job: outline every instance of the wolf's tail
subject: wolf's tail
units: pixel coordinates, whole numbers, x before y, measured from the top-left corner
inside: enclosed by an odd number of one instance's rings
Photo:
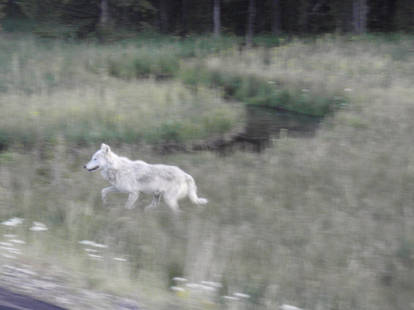
[[[199,205],[202,204],[207,204],[208,202],[208,200],[204,198],[201,198],[197,196],[197,187],[193,178],[189,175],[187,175],[187,179],[186,179],[188,186],[188,195],[190,200],[194,203]]]

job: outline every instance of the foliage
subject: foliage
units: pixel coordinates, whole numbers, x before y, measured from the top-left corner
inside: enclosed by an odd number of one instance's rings
[[[215,69],[211,70],[201,66],[193,66],[183,70],[181,76],[184,82],[193,87],[200,85],[206,85],[210,87],[217,87],[223,90],[225,96],[232,98],[250,105],[257,105],[277,108],[293,112],[315,116],[323,116],[340,106],[346,100],[333,97],[329,98],[328,96],[324,98],[322,93],[316,96],[312,96],[303,91],[304,88],[294,88],[289,85],[284,85],[283,81],[270,81],[263,77],[243,73],[227,72],[225,70]]]
[[[70,278],[76,285],[136,296],[149,309],[277,309],[283,304],[291,304],[306,309],[370,310],[407,309],[411,305],[414,287],[413,236],[414,137],[413,80],[414,63],[411,36],[332,37],[328,36],[291,42],[271,49],[255,49],[241,53],[229,48],[200,62],[208,72],[198,77],[194,71],[188,76],[197,83],[211,72],[216,72],[213,81],[247,84],[236,87],[244,95],[261,88],[262,80],[270,81],[269,85],[323,98],[340,97],[348,102],[324,121],[315,137],[305,139],[284,137],[274,141],[274,145],[261,154],[236,152],[224,157],[208,152],[195,152],[160,155],[135,142],[137,131],[150,141],[192,139],[204,131],[225,132],[240,115],[238,108],[224,104],[218,93],[198,86],[189,90],[177,81],[123,80],[109,76],[105,55],[123,50],[105,45],[72,44],[46,41],[41,44],[32,38],[21,40],[1,40],[1,140],[18,139],[0,158],[0,220],[23,216],[25,220],[19,228],[0,225],[1,235],[15,233],[28,244],[18,260],[30,264],[37,262],[43,268],[58,265],[66,271],[62,279]],[[181,205],[184,212],[177,218],[162,204],[159,209],[145,214],[141,208],[152,199],[145,195],[134,210],[122,209],[126,196],[113,194],[103,208],[99,190],[106,185],[99,175],[88,174],[80,168],[97,148],[98,139],[110,139],[114,151],[121,155],[150,162],[177,165],[194,176],[201,196],[209,198],[209,204],[200,210],[185,200]],[[182,285],[178,294],[170,289],[178,275],[192,282],[218,281],[223,287],[211,294]],[[100,259],[92,259],[78,242],[87,239],[107,244]],[[232,303],[221,296],[237,292],[249,293],[249,299]],[[36,234],[29,229],[33,220],[45,223],[50,231]],[[93,145],[76,145],[71,141],[79,133]],[[13,264],[10,258],[0,256],[1,263]],[[34,144],[30,150],[21,147],[26,143]],[[127,259],[122,263],[113,259],[120,256]]]
[[[109,74],[116,77],[125,79],[153,77],[160,79],[170,78],[175,77],[180,68],[180,63],[189,58],[201,58],[205,56],[232,48],[237,41],[234,37],[224,37],[218,40],[208,36],[199,36],[191,37],[181,40],[168,37],[149,34],[142,34],[132,39],[123,41],[121,44],[122,52],[119,46],[114,47],[111,51],[110,47],[96,59],[97,62],[91,64],[92,70],[97,66],[105,67]]]
[[[109,46],[105,49],[94,45],[79,45],[66,42],[40,41],[25,37],[23,39],[7,40],[0,54],[0,60],[4,64],[0,73],[0,82],[2,94],[0,104],[2,110],[0,130],[0,147],[4,148],[13,144],[21,144],[30,146],[52,140],[61,135],[76,144],[85,144],[94,143],[104,140],[131,143],[158,143],[163,142],[186,143],[193,141],[222,136],[238,127],[243,114],[239,106],[226,104],[215,92],[204,89],[194,92],[187,89],[179,82],[164,82],[160,84],[150,80],[132,81],[119,80],[112,77],[111,62],[101,64],[101,60],[122,49]],[[162,60],[156,58],[145,73],[160,77],[168,73]],[[151,48],[141,47],[134,50],[148,52]]]
[[[111,86],[106,89],[85,89],[79,88],[75,91],[60,91],[47,95],[35,95],[25,96],[3,95],[0,101],[3,113],[1,118],[0,135],[3,147],[15,144],[21,144],[31,146],[48,141],[53,141],[58,135],[78,145],[96,143],[103,141],[122,143],[147,143],[168,142],[183,143],[222,135],[231,130],[238,122],[241,114],[237,109],[225,104],[211,92],[201,90],[196,93],[190,93],[180,85],[175,83],[169,83],[158,85],[151,82],[141,82],[137,85],[131,85],[124,82],[117,82],[112,81]]]
[[[1,17],[5,19],[23,18],[31,20],[36,30],[38,24],[48,24],[40,34],[48,36],[47,29],[54,33],[54,25],[60,24],[64,27],[69,26],[73,30],[72,37],[88,38],[92,36],[96,36],[103,40],[105,35],[109,38],[117,37],[121,28],[133,31],[159,30],[165,33],[178,34],[182,36],[194,33],[210,33],[213,28],[212,22],[213,8],[211,1],[196,2],[177,0],[131,0],[113,1],[107,0],[87,1],[65,0],[19,0],[0,2]],[[302,0],[265,0],[254,1],[256,14],[255,27],[254,32],[261,34],[277,33],[312,34],[339,32],[359,32],[356,26],[359,22],[364,24],[363,30],[367,29],[375,32],[404,31],[409,32],[413,30],[413,10],[411,0],[383,1],[350,0],[342,1],[337,0],[329,1]],[[240,35],[245,35],[249,0],[227,1],[220,1],[222,32]],[[106,14],[109,16],[103,31],[101,23],[102,3],[107,3]],[[355,9],[359,8],[357,15]]]

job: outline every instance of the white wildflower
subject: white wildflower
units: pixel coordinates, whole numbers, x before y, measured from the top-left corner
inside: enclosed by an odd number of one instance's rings
[[[95,244],[95,242],[87,240],[81,240],[83,241],[79,241],[78,243],[84,245],[90,245]]]
[[[174,277],[173,280],[177,282],[187,282],[187,279],[186,279],[182,277]]]
[[[18,236],[14,234],[4,234],[3,236],[6,238],[10,239],[11,238],[15,238]]]
[[[201,289],[209,292],[213,292],[217,290],[217,288],[215,287],[205,285],[201,285],[200,287]]]
[[[32,231],[47,231],[48,229],[46,225],[40,222],[33,222],[33,226],[29,229]]]
[[[10,259],[16,259],[16,256],[11,255],[7,254],[2,254],[3,257]]]
[[[184,292],[185,290],[184,288],[175,286],[171,286],[170,289],[177,292]]]
[[[9,265],[3,265],[3,268],[7,269],[12,270],[15,272],[24,273],[22,274],[31,275],[33,276],[38,274],[37,273],[27,268],[21,268]],[[23,265],[27,267],[29,266],[25,265]]]
[[[250,298],[250,295],[238,292],[237,292],[233,294],[235,297],[247,299]]]
[[[88,253],[88,256],[91,258],[95,259],[99,259],[99,260],[104,258],[100,255],[92,254]]]
[[[18,249],[11,247],[4,246],[0,246],[0,249],[3,250],[4,250],[12,254],[21,254],[21,251]]]
[[[96,243],[93,245],[92,246],[99,248],[108,248],[108,246],[103,244],[97,243]]]
[[[14,227],[15,226],[22,224],[24,220],[23,218],[13,217],[15,218],[12,218],[8,220],[2,222],[3,225]]]
[[[107,248],[108,246],[106,245],[97,243],[93,241],[87,240],[83,240],[78,242],[80,243],[78,244],[86,245],[99,248]]]
[[[221,288],[222,286],[222,284],[218,282],[208,281],[203,281],[201,282],[204,286],[205,285],[216,288]]]
[[[17,239],[16,239],[9,240],[13,243],[18,244],[26,244],[26,242],[22,240]]]
[[[9,242],[0,242],[0,246],[7,246],[8,247],[13,246],[13,244]]]
[[[281,307],[280,305],[280,309],[283,310],[302,310],[302,309],[291,305],[285,304],[284,303]]]
[[[186,286],[187,287],[191,289],[200,289],[201,287],[201,285],[196,283],[187,283]]]
[[[119,257],[114,257],[113,260],[122,262],[126,262],[127,260],[127,259]]]
[[[92,253],[97,253],[98,251],[99,250],[88,248],[83,249],[87,252]]]

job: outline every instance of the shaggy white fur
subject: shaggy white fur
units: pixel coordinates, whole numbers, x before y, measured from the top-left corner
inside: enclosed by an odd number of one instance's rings
[[[121,157],[111,151],[110,147],[106,144],[102,144],[101,149],[96,152],[88,163],[83,167],[90,171],[100,170],[102,175],[112,186],[102,189],[102,199],[104,203],[108,193],[113,192],[121,192],[130,194],[125,207],[129,209],[133,208],[135,202],[138,198],[140,193],[153,194],[153,199],[150,205],[145,208],[147,210],[158,206],[162,196],[167,205],[175,212],[180,212],[179,208],[178,201],[187,196],[194,204],[206,204],[208,200],[197,196],[197,188],[193,178],[178,167],[160,164],[152,165],[140,160],[132,161],[125,157]]]

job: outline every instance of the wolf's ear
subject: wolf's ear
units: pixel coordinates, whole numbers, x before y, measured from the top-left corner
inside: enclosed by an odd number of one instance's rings
[[[101,150],[105,153],[109,153],[110,151],[110,147],[107,145],[103,143],[101,145]]]

